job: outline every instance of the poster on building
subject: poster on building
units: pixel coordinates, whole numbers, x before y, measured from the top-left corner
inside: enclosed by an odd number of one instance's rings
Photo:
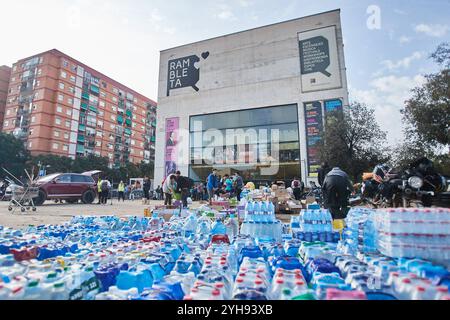
[[[175,173],[177,170],[178,143],[179,139],[179,118],[170,118],[166,120],[165,139],[166,143],[165,152],[165,175],[166,177],[171,174]]]
[[[301,72],[302,92],[309,92],[341,88],[342,83],[338,55],[337,39],[335,26],[328,27],[299,33],[299,40],[300,58]]]
[[[342,115],[343,111],[343,104],[342,99],[332,99],[334,100],[330,100],[324,101],[325,119],[326,123],[329,124],[334,120],[338,120],[337,118]]]
[[[310,178],[311,177],[318,177],[318,169],[320,168],[319,145],[322,138],[323,124],[322,103],[318,101],[314,102],[304,104],[305,114],[306,141],[307,143],[307,165]]]

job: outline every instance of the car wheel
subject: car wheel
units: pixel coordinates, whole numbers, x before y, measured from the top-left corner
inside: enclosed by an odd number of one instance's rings
[[[88,190],[82,195],[82,199],[81,199],[84,204],[92,204],[94,201],[96,197],[95,193],[91,190]]]
[[[36,206],[39,206],[43,205],[46,200],[46,196],[47,197],[44,191],[43,190],[39,190],[38,197],[34,198],[33,201]]]

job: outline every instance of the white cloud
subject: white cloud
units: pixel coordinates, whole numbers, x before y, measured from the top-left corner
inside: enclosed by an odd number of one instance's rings
[[[425,78],[420,75],[412,77],[403,76],[399,77],[392,75],[381,77],[372,80],[369,84],[369,89],[363,90],[350,86],[349,90],[351,99],[352,100],[367,104],[369,106],[375,108],[376,119],[382,130],[387,131],[388,135],[388,143],[393,144],[401,141],[403,137],[402,131],[404,127],[402,122],[400,110],[404,107],[404,103],[411,95],[411,90],[415,87],[421,85],[425,82]]]
[[[217,12],[214,16],[219,19],[222,20],[229,21],[233,21],[237,20],[237,18],[233,12],[230,6],[226,4],[222,3],[220,4],[218,4],[215,9]]]
[[[392,71],[398,69],[408,69],[413,61],[422,59],[425,55],[421,52],[416,51],[410,56],[404,58],[397,61],[387,60],[382,61],[381,63],[384,67],[390,71]]]
[[[238,4],[242,7],[249,7],[255,4],[254,0],[238,0]]]
[[[446,35],[450,30],[450,26],[446,25],[436,24],[422,24],[424,23],[420,24],[415,27],[415,31],[418,33],[423,33],[429,36],[434,37],[442,37]]]
[[[405,44],[411,42],[412,38],[410,37],[405,36],[401,36],[399,39],[400,44]]]
[[[165,17],[161,15],[161,14],[158,8],[154,8],[156,9],[153,9],[150,15],[150,19],[156,22],[160,22],[166,19],[165,18]]]

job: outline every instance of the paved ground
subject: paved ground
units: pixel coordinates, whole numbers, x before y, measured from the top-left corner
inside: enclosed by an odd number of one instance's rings
[[[143,205],[141,201],[129,201],[119,203],[113,199],[113,205],[99,205],[95,204],[91,205],[77,204],[73,205],[67,204],[56,204],[48,201],[44,206],[38,207],[37,212],[21,213],[19,209],[12,215],[8,210],[8,202],[0,202],[0,225],[19,229],[31,225],[53,224],[54,225],[62,224],[69,221],[73,216],[80,215],[105,215],[128,216],[126,215],[140,216],[144,216],[144,209],[148,207]],[[280,215],[279,218],[283,221],[290,222],[290,215]],[[162,201],[151,201],[150,207],[154,209],[154,206],[162,204]],[[194,208],[200,206],[200,203],[195,203],[191,206]]]

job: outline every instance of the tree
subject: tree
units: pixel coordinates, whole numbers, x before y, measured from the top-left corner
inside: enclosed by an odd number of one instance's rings
[[[26,163],[30,157],[29,153],[24,146],[23,142],[12,135],[4,133],[0,133],[0,172],[0,176],[6,176],[6,172],[4,172],[1,168],[5,168],[17,177],[25,176],[24,170],[26,167]]]
[[[40,155],[31,157],[31,159],[28,163],[28,167],[32,169],[34,174],[37,175],[39,168],[39,164],[41,164],[42,168],[45,168],[47,174],[72,172],[73,162],[71,158],[67,157],[63,157],[55,155],[52,155]]]
[[[322,161],[327,162],[332,166],[338,166],[345,171],[356,181],[360,180],[363,172],[369,170],[371,171],[375,165],[384,162],[388,159],[384,145],[386,138],[386,133],[381,130],[375,119],[374,110],[358,102],[354,102],[342,112],[336,112],[327,114],[327,120],[321,145],[320,144],[319,154]]]
[[[440,66],[440,71],[433,74],[426,75],[426,83],[419,87],[414,88],[412,92],[413,96],[407,101],[405,108],[402,112],[404,121],[407,126],[406,135],[406,139],[409,139],[408,135],[415,134],[418,138],[418,143],[427,143],[435,147],[448,147],[450,143],[450,45],[447,43],[442,43],[430,57]]]

